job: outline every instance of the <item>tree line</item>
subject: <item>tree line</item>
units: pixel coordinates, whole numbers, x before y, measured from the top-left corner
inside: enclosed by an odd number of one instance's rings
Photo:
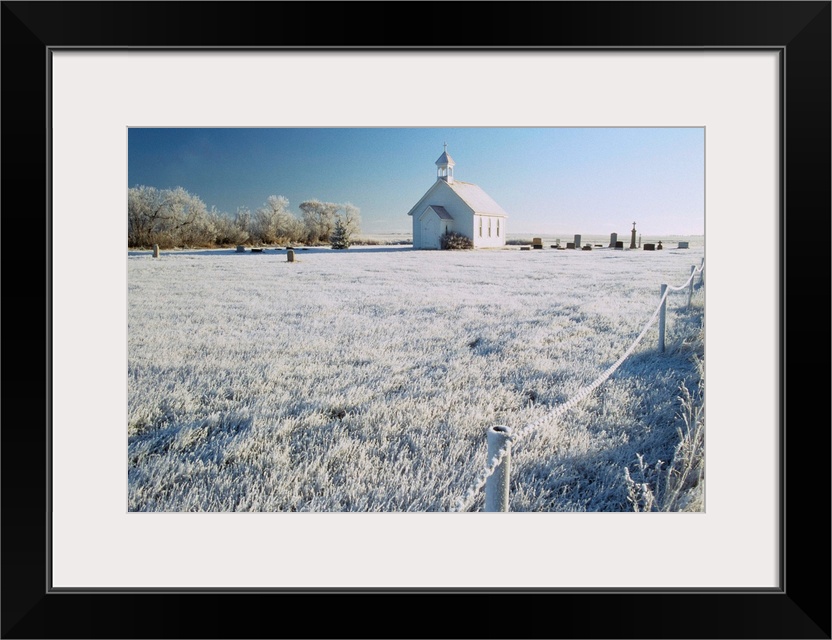
[[[248,244],[265,245],[303,243],[313,245],[330,243],[334,232],[342,243],[360,230],[360,209],[353,204],[325,202],[313,199],[298,204],[300,216],[291,211],[286,196],[270,195],[264,204],[253,212],[242,206],[233,214],[218,211],[213,206],[209,209],[200,198],[181,187],[162,189],[142,185],[128,189],[128,248],[149,248],[156,244],[161,248],[188,247],[210,247]]]

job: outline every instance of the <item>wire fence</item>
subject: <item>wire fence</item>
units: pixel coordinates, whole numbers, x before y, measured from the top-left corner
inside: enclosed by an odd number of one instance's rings
[[[634,351],[657,319],[663,314],[668,296],[671,292],[689,290],[688,307],[691,301],[690,294],[692,293],[695,277],[700,274],[700,282],[704,285],[704,271],[705,263],[704,258],[699,266],[692,265],[690,276],[684,284],[677,286],[663,285],[659,303],[639,334],[616,362],[599,375],[593,382],[577,391],[570,399],[552,408],[550,412],[533,422],[525,425],[516,431],[509,430],[504,437],[505,444],[487,461],[486,466],[463,496],[457,502],[451,511],[462,512],[470,510],[480,491],[485,487],[489,480],[501,466],[509,455],[512,448],[541,427],[550,423],[572,409],[590,395],[612,375]],[[663,351],[664,345],[664,335],[661,331],[659,348]]]

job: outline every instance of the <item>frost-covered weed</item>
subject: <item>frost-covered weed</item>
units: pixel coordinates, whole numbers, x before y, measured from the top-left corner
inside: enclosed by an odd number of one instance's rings
[[[128,505],[130,510],[187,511],[447,511],[463,496],[485,465],[485,431],[495,423],[517,428],[540,419],[602,373],[628,348],[658,305],[660,283],[682,284],[703,251],[520,251],[435,252],[354,246],[348,253],[321,249],[300,253],[292,264],[282,254],[188,253],[128,258]],[[565,416],[534,433],[513,451],[510,508],[514,511],[631,511],[629,484],[620,470],[638,460],[672,460],[680,441],[679,388],[701,390],[695,362],[704,296],[697,290],[690,310],[684,294],[670,298],[665,353],[657,353],[655,327],[612,377]],[[697,421],[690,421],[694,445]],[[684,508],[703,508],[694,500]]]
[[[651,465],[646,462],[642,454],[636,454],[637,460],[633,470],[626,466],[624,472],[628,490],[628,498],[634,511],[704,511],[704,438],[705,434],[704,419],[704,364],[700,357],[694,356],[699,379],[693,393],[683,382],[680,387],[679,403],[682,410],[677,415],[677,429],[678,439],[670,462],[658,460]]]

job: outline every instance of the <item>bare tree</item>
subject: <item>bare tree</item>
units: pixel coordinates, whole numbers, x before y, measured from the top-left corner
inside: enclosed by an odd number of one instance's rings
[[[307,242],[313,243],[324,242],[328,242],[335,227],[336,215],[341,206],[337,204],[329,202],[322,202],[318,200],[308,200],[298,205],[302,212],[303,224]]]
[[[213,240],[212,244],[219,245],[238,245],[248,241],[249,235],[248,230],[243,230],[239,224],[237,214],[233,217],[226,213],[217,211],[216,209],[212,208],[208,215],[213,231]]]
[[[252,226],[252,216],[250,210],[246,207],[238,207],[234,219],[234,224],[240,232],[245,233],[247,238],[251,234]]]
[[[301,226],[299,221],[289,210],[289,200],[283,196],[271,195],[263,206],[256,210],[252,224],[252,235],[264,243],[269,244],[293,241],[299,239]]]
[[[167,248],[178,244],[201,243],[208,241],[213,232],[209,221],[205,204],[199,197],[191,194],[182,187],[160,190],[154,187],[138,186],[128,190],[128,246],[150,246],[155,243]]]
[[[360,209],[356,206],[348,202],[342,205],[343,215],[342,214],[343,220],[348,236],[352,236],[359,233],[361,224]]]

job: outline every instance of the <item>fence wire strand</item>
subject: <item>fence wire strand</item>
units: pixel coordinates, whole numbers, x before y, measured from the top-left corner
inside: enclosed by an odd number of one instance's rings
[[[608,379],[623,363],[632,353],[644,337],[659,315],[668,296],[671,291],[681,291],[689,287],[697,274],[701,274],[704,270],[704,258],[701,265],[693,269],[689,277],[684,284],[677,286],[667,285],[656,308],[640,333],[617,361],[609,367],[591,383],[577,391],[569,400],[554,407],[551,411],[534,422],[525,425],[517,431],[510,434],[505,445],[489,461],[468,490],[457,502],[452,511],[463,512],[470,509],[478,494],[485,486],[489,477],[496,471],[513,446],[521,441],[545,424],[550,422],[576,406],[593,392]]]

